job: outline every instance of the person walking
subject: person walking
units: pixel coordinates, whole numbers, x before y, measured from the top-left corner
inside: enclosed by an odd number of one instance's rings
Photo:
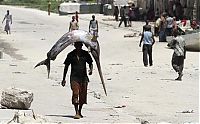
[[[51,7],[51,2],[52,1],[48,0],[48,14],[50,17]]]
[[[76,30],[80,29],[79,28],[78,23],[75,18],[75,16],[72,16],[72,21],[70,22],[69,31]]]
[[[131,27],[132,27],[132,21],[133,21],[135,17],[133,16],[135,16],[133,8],[130,6],[129,5],[128,18],[128,26]]]
[[[2,25],[5,19],[6,21],[6,25],[5,23],[4,32],[5,30],[8,35],[8,33],[11,34],[10,26],[12,23],[12,16],[9,11],[8,9],[7,12],[7,13],[4,18],[2,22]]]
[[[116,21],[118,21],[119,11],[118,5],[117,7],[116,5],[114,11],[113,16],[114,16]]]
[[[90,64],[89,65],[89,69],[88,74],[91,75],[92,75],[93,67],[93,61],[89,53],[86,51],[82,49],[83,44],[80,42],[76,42],[74,43],[75,49],[67,55],[67,57],[64,62],[65,65],[63,75],[62,86],[64,87],[66,83],[66,80],[65,80],[69,65],[71,65],[70,85],[71,86],[72,94],[72,104],[74,105],[75,111],[76,115],[75,113],[74,119],[79,119],[83,117],[82,112],[82,107],[84,106],[82,105],[87,103],[87,88],[89,80],[88,76],[87,75],[86,63]]]
[[[184,60],[186,57],[186,50],[185,48],[186,44],[184,39],[179,35],[178,36],[178,32],[177,30],[173,30],[173,34],[174,38],[168,43],[168,46],[174,49],[174,53],[173,53],[171,62],[172,64],[173,69],[178,73],[178,78],[174,79],[180,81],[182,80],[183,73],[184,61]]]
[[[79,21],[79,15],[77,14],[79,14],[77,10],[75,13],[75,18],[78,23]]]
[[[143,49],[142,47],[143,55],[143,63],[146,68],[148,65],[148,56],[149,58],[149,65],[151,66],[153,65],[152,56],[152,46],[154,45],[155,41],[153,34],[151,31],[151,28],[145,28],[145,30],[142,35],[139,45],[140,48],[141,46],[142,40],[143,42]]]
[[[120,18],[121,16],[120,22],[118,26],[119,28],[121,26],[122,22],[124,22],[124,26],[127,27],[127,20],[126,16],[127,16],[126,10],[126,6],[122,7],[121,6],[120,13]]]
[[[96,37],[97,39],[98,35],[98,22],[99,21],[95,20],[95,15],[92,15],[92,20],[90,20],[89,27],[89,32],[94,36],[92,37]]]

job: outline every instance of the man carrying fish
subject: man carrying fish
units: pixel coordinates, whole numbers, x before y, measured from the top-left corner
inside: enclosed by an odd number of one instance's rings
[[[81,112],[83,104],[86,104],[87,102],[87,87],[89,80],[88,76],[87,75],[86,63],[90,64],[89,65],[89,70],[88,72],[90,76],[92,74],[93,66],[92,61],[93,63],[93,61],[89,53],[86,51],[82,49],[83,44],[80,42],[75,42],[74,44],[75,48],[73,51],[68,54],[66,59],[64,63],[65,65],[63,76],[62,85],[64,87],[66,83],[66,80],[65,80],[69,65],[71,65],[70,86],[71,84],[72,94],[72,103],[74,106],[76,114],[75,113],[74,119],[79,119],[83,117]]]

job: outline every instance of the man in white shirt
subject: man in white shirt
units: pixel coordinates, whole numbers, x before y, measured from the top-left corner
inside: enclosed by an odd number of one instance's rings
[[[168,16],[166,19],[167,25],[166,30],[167,36],[171,36],[172,35],[173,23],[174,21],[172,17]]]

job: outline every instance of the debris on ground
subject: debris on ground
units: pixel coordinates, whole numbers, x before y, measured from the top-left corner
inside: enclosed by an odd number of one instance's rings
[[[17,88],[9,88],[2,91],[1,101],[0,102],[3,107],[3,108],[14,109],[20,109],[24,110],[29,109],[33,100],[33,93],[29,91]]]
[[[36,115],[32,109],[32,114],[31,115],[24,112],[20,112],[20,111],[15,112],[14,116],[13,117],[10,121],[7,122],[7,124],[14,123],[18,123],[22,124],[27,123],[47,123],[48,121],[46,118],[40,115]]]

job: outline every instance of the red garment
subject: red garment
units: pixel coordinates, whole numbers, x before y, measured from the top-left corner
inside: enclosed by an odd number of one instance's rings
[[[71,81],[72,96],[72,104],[79,104],[84,105],[82,104],[87,104],[87,89],[88,83],[79,82],[73,81],[72,83]]]
[[[193,20],[191,26],[193,29],[197,29],[197,22]]]
[[[185,26],[187,21],[188,20],[185,19],[181,20],[181,22],[183,25],[184,26]]]

